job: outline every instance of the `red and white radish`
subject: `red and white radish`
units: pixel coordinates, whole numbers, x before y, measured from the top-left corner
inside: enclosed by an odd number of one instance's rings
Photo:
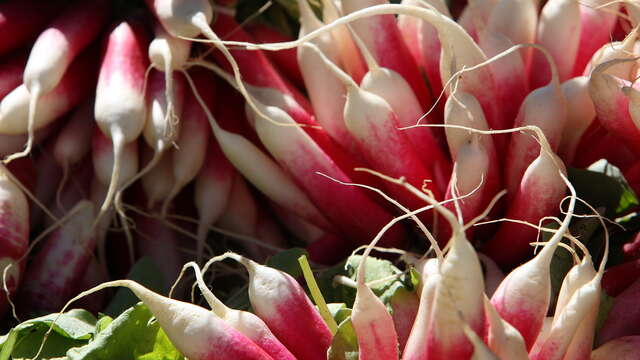
[[[125,144],[132,143],[142,132],[145,124],[146,114],[144,90],[145,74],[148,64],[147,51],[149,39],[145,29],[139,24],[132,20],[118,22],[110,29],[106,42],[106,47],[101,66],[97,86],[94,112],[96,121],[101,131],[113,142],[113,164],[108,192],[98,215],[98,219],[108,210],[121,182],[121,175],[123,164],[123,151]]]

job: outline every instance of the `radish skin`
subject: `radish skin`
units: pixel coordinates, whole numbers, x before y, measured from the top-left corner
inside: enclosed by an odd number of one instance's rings
[[[307,296],[302,288],[293,277],[283,272],[257,263],[233,253],[227,253],[208,261],[210,263],[227,258],[231,258],[241,263],[249,273],[249,296],[254,312],[267,324],[269,328],[297,359],[324,360],[332,338],[332,334],[320,315]],[[205,265],[203,271],[209,267]],[[308,339],[315,339],[309,343]]]
[[[625,336],[610,341],[600,346],[593,351],[590,358],[592,360],[604,360],[613,358],[621,360],[638,360],[638,354],[637,350],[640,345],[640,335],[636,335],[634,336]]]
[[[146,31],[133,21],[123,21],[112,27],[106,40],[106,48],[101,65],[97,87],[94,114],[99,128],[113,143],[114,159],[108,193],[97,217],[98,221],[109,208],[121,182],[120,181],[123,163],[123,151],[125,144],[132,143],[143,131],[146,115],[145,102],[143,90],[146,69],[149,63],[146,55],[149,42]]]
[[[63,1],[17,0],[0,2],[0,44],[0,55],[3,55],[23,45],[33,39],[40,32],[63,5]]]
[[[562,157],[565,162],[570,164],[574,159],[578,145],[582,136],[587,130],[596,117],[596,113],[594,105],[589,94],[589,77],[577,77],[566,81],[561,86],[563,95],[567,101],[567,118],[558,150],[558,154]]]
[[[0,314],[4,314],[7,309],[8,301],[7,295],[13,296],[19,285],[22,278],[22,273],[24,269],[24,262],[19,262],[26,253],[29,243],[29,208],[27,200],[23,192],[9,179],[8,170],[4,165],[0,165],[0,221],[2,225],[0,228],[0,236],[3,245],[0,257],[0,269],[2,272],[2,279],[3,289],[6,287],[9,291],[8,295],[4,290],[0,296]]]
[[[23,70],[27,60],[27,52],[23,50],[18,50],[13,53],[3,56],[0,60],[0,99],[2,99],[8,94],[22,83],[22,78]]]
[[[125,287],[131,290],[151,311],[170,340],[180,353],[192,360],[221,360],[226,359],[249,360],[271,360],[272,358],[249,339],[243,335],[213,313],[199,306],[184,302],[171,299],[157,294],[131,280],[118,280],[104,283],[75,297],[67,305],[78,299],[107,287]]]

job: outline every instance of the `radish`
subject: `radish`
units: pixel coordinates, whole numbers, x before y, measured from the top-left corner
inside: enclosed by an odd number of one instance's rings
[[[394,323],[394,327],[398,336],[398,343],[400,352],[402,353],[405,347],[418,311],[420,300],[419,293],[414,291],[397,291],[389,301],[392,311],[392,318]]]
[[[151,210],[154,209],[166,199],[174,185],[173,172],[173,160],[170,153],[164,153],[160,155],[155,151],[145,146],[142,152],[142,161],[146,164],[142,171],[128,181],[123,187],[116,199],[116,205],[120,200],[125,187],[136,179],[146,168],[151,170],[146,171],[141,180],[142,186],[147,199],[146,207]],[[153,167],[149,164],[156,161]]]
[[[594,53],[589,62],[584,69],[584,75],[589,76],[598,65],[616,59],[633,59],[634,46],[638,37],[638,29],[634,28],[621,42],[617,42],[607,43]],[[633,70],[635,66],[635,61],[629,61],[627,62],[621,62],[602,70],[609,74],[625,80],[631,80],[633,76]]]
[[[301,128],[289,126],[285,127],[278,126],[264,119],[257,118],[254,122],[258,135],[265,146],[269,151],[295,178],[313,200],[316,205],[325,212],[332,224],[354,244],[362,243],[362,237],[372,236],[376,233],[379,225],[387,222],[390,218],[388,213],[359,189],[344,186],[318,175],[317,171],[340,181],[350,182],[349,178],[319,147]],[[264,106],[261,111],[281,123],[294,124],[293,119],[278,107]],[[404,241],[401,229],[395,228],[395,232],[388,235],[385,240],[389,246],[398,246]],[[301,162],[299,154],[305,154],[305,160]],[[292,152],[292,148],[298,151]],[[331,198],[326,196],[332,194]]]
[[[517,191],[513,196],[507,211],[506,217],[536,224],[545,216],[557,212],[557,207],[564,196],[566,188],[558,172],[559,170],[564,176],[566,172],[563,162],[554,154],[547,149],[541,149],[540,154],[527,168]],[[537,234],[537,230],[520,224],[508,222],[501,224],[497,234],[487,242],[484,248],[484,252],[500,265],[505,266],[516,265],[532,253],[529,243],[535,241]]]
[[[404,40],[418,65],[426,76],[428,81],[432,96],[435,97],[442,92],[442,81],[439,68],[441,52],[441,45],[437,30],[434,26],[413,16],[407,15],[400,15],[398,18],[398,27],[403,36]],[[449,10],[444,1],[440,0],[430,0],[426,2],[446,17],[451,17]],[[409,6],[416,6],[420,7],[423,2],[422,0],[403,0],[401,4]]]
[[[613,358],[621,360],[634,360],[638,358],[637,350],[640,345],[640,336],[637,335],[633,336],[627,336],[618,338],[610,341],[600,346],[593,351],[590,360],[604,360]]]
[[[221,217],[226,206],[230,195],[234,177],[234,171],[232,166],[224,156],[218,144],[213,140],[209,145],[206,162],[196,179],[194,197],[195,203],[199,216],[199,220],[197,234],[198,238],[197,253],[197,260],[199,263],[202,259],[203,247],[209,227],[215,223]]]
[[[484,313],[482,301],[484,286],[481,265],[476,253],[464,234],[464,226],[459,223],[454,214],[428,196],[422,194],[421,198],[435,207],[450,225],[453,230],[450,249],[440,264],[433,285],[427,276],[428,283],[423,287],[421,297],[421,305],[404,353],[403,359],[440,358],[469,358],[474,352],[473,346],[467,338],[465,327],[470,327],[472,332],[482,334],[482,328],[484,321]],[[421,192],[414,188],[413,192],[417,195]],[[402,180],[406,187],[411,186]]]
[[[516,360],[520,359],[527,360],[529,359],[523,337],[516,329],[507,322],[501,318],[489,299],[484,295],[484,308],[487,325],[485,337],[485,341],[488,347],[501,359],[512,359]]]
[[[0,296],[0,314],[5,314],[9,300],[8,296],[13,296],[13,293],[17,290],[22,277],[22,272],[24,268],[24,262],[20,262],[26,253],[29,242],[29,208],[27,200],[21,189],[11,180],[12,176],[4,165],[0,165],[0,207],[2,238],[2,257],[0,257],[0,271],[2,271],[2,286],[4,290]]]
[[[23,50],[18,50],[13,53],[2,56],[0,63],[0,99],[2,99],[8,94],[22,83],[22,74],[27,58],[27,52]]]
[[[346,93],[343,85],[331,72],[327,67],[323,66],[322,58],[312,49],[303,46],[297,49],[297,57],[304,81],[307,90],[318,122],[337,143],[354,154],[359,153],[354,146],[354,140],[347,128],[343,117]],[[323,24],[315,15],[306,0],[298,0],[298,6],[300,13],[300,36],[321,28]],[[340,55],[336,47],[331,33],[324,33],[312,42],[333,62],[337,62]]]
[[[33,122],[33,131],[37,130],[53,122],[79,104],[92,92],[91,88],[95,85],[95,61],[96,51],[89,49],[75,59],[57,86],[51,91],[41,97],[35,110]],[[5,96],[0,103],[0,134],[14,135],[27,133],[29,129],[28,122],[24,120],[29,117],[29,105],[32,97],[24,83]]]
[[[492,297],[491,302],[502,318],[518,330],[524,339],[527,349],[531,349],[540,332],[549,305],[550,291],[550,262],[557,246],[567,230],[573,214],[575,203],[575,191],[571,184],[567,181],[562,167],[558,168],[547,153],[548,146],[545,146],[545,150],[541,157],[534,162],[530,168],[532,173],[536,167],[548,174],[547,177],[555,177],[560,176],[572,194],[566,216],[558,230],[536,256],[532,259],[510,272],[500,285]],[[536,192],[549,191],[549,185]],[[530,206],[534,202],[528,201],[526,206]]]
[[[341,64],[345,71],[359,84],[367,70],[366,65],[346,26],[341,26],[331,31],[331,34],[337,46]],[[331,23],[342,16],[340,8],[340,1],[328,0],[322,0],[322,19],[325,24]]]
[[[175,281],[178,274],[184,261],[180,251],[181,244],[178,234],[160,221],[152,217],[144,216],[135,216],[136,242],[136,247],[139,252],[140,256],[149,256],[158,266],[160,279],[166,289]]]
[[[398,118],[391,107],[383,98],[368,91],[362,89],[349,77],[326,58],[319,50],[315,50],[323,59],[324,63],[347,88],[347,97],[344,112],[344,117],[347,128],[354,138],[358,147],[365,158],[371,165],[391,176],[405,176],[411,184],[421,185],[424,180],[430,180],[435,179],[429,169],[424,166],[417,153],[403,133],[399,132],[397,128],[399,123]],[[416,208],[424,204],[412,195],[401,189],[392,185],[388,189],[396,198],[411,208]],[[435,193],[436,198],[440,198],[440,193],[437,186],[430,190]]]
[[[23,309],[31,311],[56,311],[70,298],[75,294],[77,282],[82,279],[91,257],[96,244],[94,235],[91,231],[91,225],[95,215],[93,204],[86,200],[81,200],[68,212],[70,216],[60,228],[50,235],[33,259],[26,272],[20,291],[21,300],[20,305]]]
[[[32,48],[24,72],[24,84],[29,92],[28,128],[29,138],[24,151],[13,155],[7,159],[7,161],[28,155],[31,151],[35,127],[37,104],[42,95],[50,92],[60,84],[64,75],[74,60],[97,36],[109,16],[111,6],[109,0],[99,0],[90,4],[83,1],[77,1],[66,9],[38,38]]]
[[[421,120],[423,111],[409,84],[399,73],[387,68],[381,67],[358,36],[354,33],[354,38],[361,51],[365,56],[369,70],[362,80],[361,85],[362,90],[370,92],[381,97],[386,101],[397,116],[399,127],[409,127]],[[443,193],[446,188],[444,184],[448,182],[451,172],[450,160],[440,147],[432,132],[428,129],[412,129],[405,132],[407,140],[413,145],[415,151],[425,157],[425,163],[434,175],[435,184],[440,186],[439,190]]]
[[[537,340],[536,349],[530,355],[532,359],[549,359],[582,358],[588,357],[592,349],[596,323],[598,315],[601,293],[601,281],[608,255],[609,237],[605,233],[605,248],[603,258],[597,273],[593,268],[589,253],[585,253],[585,257],[582,262],[571,269],[565,278],[561,287],[555,312],[551,326],[543,341]],[[601,219],[601,225],[605,225]]]
[[[481,28],[486,26],[494,8],[499,0],[479,0],[477,1],[468,1],[461,13],[457,21],[466,31],[471,36],[475,39],[477,38],[477,27]]]
[[[633,284],[640,274],[640,259],[635,259],[609,268],[604,273],[602,282],[602,286],[607,295],[612,297],[616,297],[632,284]]]
[[[257,205],[249,188],[241,176],[236,173],[231,187],[225,207],[221,215],[218,219],[217,224],[220,228],[251,237],[255,237],[256,233],[257,220],[258,214]],[[253,258],[257,258],[258,251],[254,244],[247,246],[247,251],[251,254]]]
[[[196,92],[196,85],[187,75],[187,80],[192,88],[194,95],[209,120],[215,138],[227,158],[242,175],[262,192],[278,204],[297,213],[302,217],[323,228],[328,228],[332,227],[307,196],[277,164],[252,143],[244,137],[226,130],[221,127],[213,117],[199,91],[204,92],[207,99],[210,99],[212,88],[205,83],[206,77],[198,82]]]
[[[53,156],[57,164],[61,166],[63,170],[62,179],[60,182],[56,196],[58,198],[61,191],[64,186],[69,175],[70,168],[79,163],[89,152],[91,148],[91,136],[93,132],[95,122],[93,116],[93,98],[86,101],[76,110],[62,129],[56,138],[53,147]]]
[[[570,79],[564,82],[561,86],[562,92],[564,97],[567,101],[567,119],[562,133],[562,137],[559,144],[558,153],[566,163],[572,163],[576,153],[577,147],[583,134],[584,134],[596,117],[596,113],[594,105],[589,94],[589,78],[584,76]]]
[[[424,82],[420,76],[418,67],[403,40],[394,17],[390,15],[381,15],[356,21],[352,24],[355,33],[361,38],[374,55],[380,65],[395,71],[403,77],[410,85],[422,108],[427,109],[431,107],[432,101],[428,90]],[[386,4],[387,0],[353,0],[342,2],[342,9],[345,14],[349,14],[361,9],[380,4]]]
[[[20,0],[12,0],[0,3],[0,40],[0,55],[3,55],[23,45],[33,39],[59,10],[63,8],[64,2],[60,1]]]
[[[69,301],[62,311],[66,309],[68,305],[81,298],[105,288],[112,287],[125,287],[131,290],[151,311],[168,337],[181,354],[193,360],[219,360],[226,359],[249,360],[271,360],[272,358],[253,342],[213,313],[199,306],[165,297],[155,293],[132,280],[117,280],[104,283],[92,289],[83,292]],[[42,351],[43,343],[40,348]]]
[[[164,73],[165,79],[165,87],[164,101],[166,104],[166,117],[169,122],[165,127],[168,127],[166,135],[174,132],[178,122],[179,112],[174,111],[174,103],[178,101],[178,106],[182,106],[183,84],[182,80],[178,85],[180,86],[176,94],[174,90],[174,71],[183,69],[190,55],[191,47],[191,42],[184,39],[174,37],[166,32],[162,26],[155,26],[155,37],[149,44],[148,54],[151,64],[156,70]],[[158,94],[153,96],[158,99]]]
[[[487,21],[487,28],[490,32],[502,34],[514,44],[519,44],[534,43],[536,36],[536,28],[538,24],[538,12],[539,0],[501,0],[496,2],[491,11]],[[531,49],[525,49],[521,55],[526,69],[531,61]]]
[[[234,253],[226,253],[220,256],[212,258],[203,268],[204,273],[211,263],[227,258],[235,260],[242,264],[249,273],[249,298],[254,311],[267,325],[276,336],[297,359],[326,359],[326,353],[331,343],[332,334],[320,315],[307,296],[302,288],[293,277],[283,272],[257,263]]]
[[[595,52],[604,45],[610,42],[610,38],[617,21],[617,14],[620,7],[619,3],[611,3],[607,0],[590,0],[580,4],[580,40],[573,69],[573,76],[578,76],[583,74],[585,67]]]
[[[145,123],[146,111],[145,107],[144,90],[145,71],[148,65],[147,53],[148,39],[145,30],[137,23],[133,21],[121,21],[112,27],[106,40],[106,48],[101,65],[97,87],[94,112],[96,120],[101,131],[113,142],[113,165],[108,192],[97,217],[96,223],[108,210],[121,182],[121,169],[124,156],[123,151],[125,144],[132,143],[142,133]]]
[[[515,122],[515,126],[535,125],[541,129],[550,146],[551,150],[555,152],[559,145],[567,114],[566,101],[561,91],[558,73],[550,54],[546,50],[537,47],[544,54],[552,69],[552,76],[550,82],[545,86],[537,89],[528,94],[521,106]],[[505,182],[510,198],[515,195],[520,184],[524,172],[539,153],[540,145],[527,134],[519,133],[514,133],[511,137],[506,156],[505,165]]]
[[[495,262],[489,257],[479,252],[478,256],[480,260],[482,265],[485,282],[485,294],[490,297],[494,294],[496,290],[504,279],[505,275]]]
[[[630,87],[630,83],[606,73],[607,69],[619,63],[623,63],[630,60],[612,60],[597,66],[592,73],[589,82],[589,91],[596,109],[596,113],[601,124],[616,137],[623,140],[625,145],[635,152],[640,151],[640,121],[638,116],[635,112],[635,105],[639,99],[636,90]]]
[[[275,360],[295,360],[296,358],[291,353],[276,337],[264,322],[257,316],[250,312],[237,310],[228,307],[214,295],[204,282],[201,271],[197,264],[193,262],[189,262],[183,266],[182,273],[189,267],[193,268],[199,288],[213,312],[227,323],[250,339],[267,353]]]
[[[562,82],[573,76],[573,71],[577,56],[581,33],[580,4],[572,0],[551,0],[546,3],[541,12],[539,20],[536,43],[547,49],[553,59],[553,63],[557,65],[557,70],[553,69],[551,63],[540,53],[533,54],[530,72],[530,88],[535,89],[555,78]],[[557,71],[557,75],[552,74]]]

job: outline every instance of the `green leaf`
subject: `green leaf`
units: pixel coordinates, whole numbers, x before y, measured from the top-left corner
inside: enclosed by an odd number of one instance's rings
[[[157,333],[154,346],[152,351],[137,357],[136,360],[179,360],[184,358],[179,352],[173,345],[170,341],[165,332],[160,328]]]
[[[95,330],[96,319],[92,314],[84,310],[74,309],[58,316],[58,312],[26,321],[13,328],[3,344],[0,359],[8,359],[9,355],[14,359],[31,359],[36,355],[43,341],[45,334],[51,329],[51,324],[55,321],[51,332],[46,341],[41,354],[37,359],[48,359],[63,356],[69,348],[83,345],[92,338]]]
[[[393,265],[390,261],[369,257],[366,263],[365,281],[369,284],[372,291],[387,305],[389,300],[393,296],[398,289],[403,288],[413,289],[413,284],[410,274],[401,275],[403,272]],[[348,258],[346,266],[351,278],[356,281],[357,270],[362,259],[361,255],[355,255]],[[385,279],[384,281],[375,281]]]
[[[358,360],[359,355],[357,337],[350,319],[347,319],[338,325],[338,330],[334,336],[332,343],[328,351],[327,356],[327,360]]]
[[[149,257],[143,257],[134,265],[127,278],[133,280],[153,291],[161,294],[167,285],[163,283],[162,277],[157,275],[161,272],[159,266]],[[132,306],[138,303],[139,299],[128,289],[124,288],[120,288],[106,308],[104,313],[112,317],[116,317]]]
[[[145,360],[156,359],[180,359],[174,355],[177,350],[161,336],[157,336],[160,328],[157,322],[149,322],[154,317],[144,304],[140,303],[124,312],[110,323],[105,329],[98,333],[95,339],[87,345],[69,350],[67,356],[69,360],[106,360],[110,359],[127,360],[136,360],[143,355],[150,354]]]

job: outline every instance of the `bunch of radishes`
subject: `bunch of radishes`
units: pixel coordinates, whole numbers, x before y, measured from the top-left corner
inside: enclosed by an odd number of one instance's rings
[[[638,313],[625,320],[625,308],[638,291],[638,282],[616,280],[638,271],[633,256],[602,284],[607,254],[596,271],[588,252],[568,230],[577,197],[568,180],[566,167],[585,167],[602,158],[619,167],[633,189],[640,190],[640,95],[634,84],[638,71],[635,54],[640,5],[636,2],[548,0],[541,9],[537,0],[471,0],[455,21],[443,0],[408,0],[393,5],[384,0],[323,0],[319,13],[305,0],[297,0],[300,32],[296,41],[261,25],[244,26],[233,19],[233,9],[204,0],[147,0],[143,2],[10,0],[0,2],[0,173],[0,266],[3,289],[0,312],[5,313],[12,298],[21,312],[55,311],[81,290],[123,273],[143,253],[163,264],[165,283],[171,283],[185,259],[214,255],[206,238],[213,224],[243,241],[245,253],[258,260],[287,245],[283,230],[305,243],[315,263],[336,263],[359,245],[370,243],[399,248],[426,240],[436,256],[415,265],[422,270],[421,292],[414,318],[397,322],[364,282],[364,266],[358,276],[358,294],[351,318],[363,359],[412,358],[585,358],[591,354],[602,285],[619,295],[600,336],[604,340],[640,333],[629,321],[640,321]],[[228,255],[248,266],[254,316],[228,309],[198,280],[215,312],[162,298],[129,281],[108,282],[100,286],[127,285],[150,307],[173,342],[188,358],[325,358],[333,335],[295,280],[237,255]],[[566,277],[547,327],[543,326],[550,307],[550,260],[565,237],[577,262]],[[509,273],[488,301],[477,248]],[[536,257],[532,246],[541,230],[554,233]],[[607,351],[617,351],[640,341],[632,337],[626,342],[612,342]],[[557,230],[538,227],[545,220],[561,222]],[[480,221],[508,218],[494,226],[476,226]],[[571,192],[568,210],[560,210],[568,188]]]

